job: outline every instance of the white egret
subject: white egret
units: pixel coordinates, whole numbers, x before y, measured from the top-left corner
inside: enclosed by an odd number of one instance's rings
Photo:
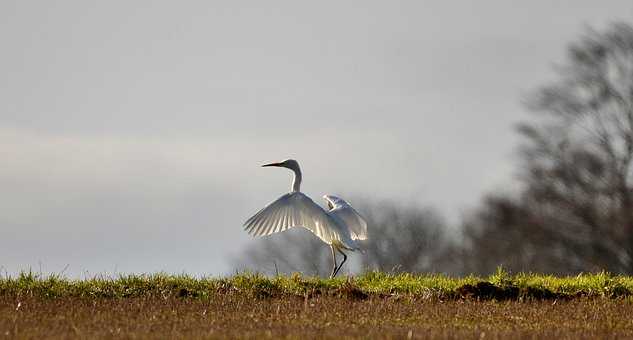
[[[331,248],[333,263],[331,278],[335,276],[348,258],[343,249],[352,251],[360,249],[358,243],[354,240],[365,240],[367,236],[367,224],[358,212],[348,203],[344,200],[332,195],[324,195],[329,211],[325,210],[306,195],[300,192],[300,187],[302,179],[302,174],[298,162],[292,159],[288,159],[281,162],[262,165],[262,167],[284,167],[293,171],[294,175],[291,192],[282,196],[259,211],[244,223],[245,231],[254,236],[263,236],[284,231],[292,227],[304,227],[316,235]],[[337,267],[335,250],[343,255],[343,260]]]

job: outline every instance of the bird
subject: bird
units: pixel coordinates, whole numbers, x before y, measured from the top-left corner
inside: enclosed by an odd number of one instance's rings
[[[300,191],[302,180],[302,173],[298,162],[292,158],[281,161],[262,165],[262,167],[280,167],[289,169],[294,173],[291,190],[263,208],[243,223],[244,230],[254,237],[268,235],[284,231],[294,227],[303,227],[310,231],[330,247],[332,255],[332,271],[329,278],[334,278],[348,258],[343,250],[353,251],[361,250],[358,240],[367,240],[367,224],[365,220],[348,202],[334,195],[322,195],[327,204],[328,210],[326,210]],[[343,260],[337,267],[335,250],[343,255]]]

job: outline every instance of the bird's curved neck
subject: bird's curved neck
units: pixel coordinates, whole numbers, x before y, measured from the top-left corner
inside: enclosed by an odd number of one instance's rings
[[[302,180],[302,174],[300,168],[297,167],[296,169],[290,169],[293,171],[294,175],[292,185],[292,191],[294,192],[298,192],[300,191],[300,187]]]

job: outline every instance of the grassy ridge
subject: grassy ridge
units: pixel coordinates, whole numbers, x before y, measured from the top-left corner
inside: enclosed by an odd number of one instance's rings
[[[0,278],[0,295],[44,297],[52,298],[65,297],[119,298],[132,297],[180,297],[211,298],[217,294],[235,294],[259,298],[288,296],[329,295],[355,298],[404,296],[426,298],[454,299],[459,298],[508,299],[535,298],[539,299],[560,298],[570,298],[581,296],[614,298],[633,296],[633,277],[611,275],[607,273],[585,274],[569,277],[529,274],[510,275],[501,269],[487,278],[474,277],[454,278],[442,275],[387,274],[380,272],[368,272],[359,276],[346,278],[324,279],[299,275],[268,277],[257,274],[243,274],[225,278],[195,278],[184,275],[153,274],[149,275],[130,275],[113,278],[98,277],[84,280],[71,280],[57,276],[42,277],[32,273],[23,273],[16,277]]]

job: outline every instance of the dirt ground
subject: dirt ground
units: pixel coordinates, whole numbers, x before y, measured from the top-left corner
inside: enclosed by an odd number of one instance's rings
[[[633,302],[629,299],[580,298],[571,300],[518,301],[432,300],[401,298],[374,298],[359,300],[322,296],[307,298],[294,297],[257,299],[227,294],[204,300],[192,298],[59,298],[55,299],[35,298],[0,297],[0,338],[266,338],[398,338],[473,339],[528,338],[532,339],[633,338]]]

